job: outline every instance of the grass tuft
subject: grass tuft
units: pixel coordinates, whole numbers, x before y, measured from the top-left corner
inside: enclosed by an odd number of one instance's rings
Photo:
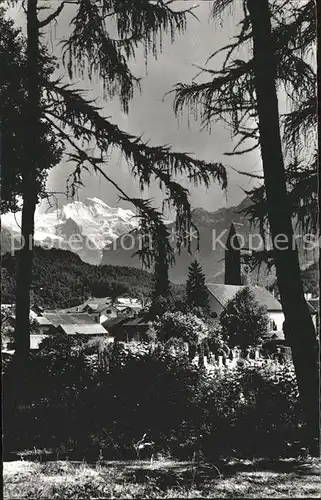
[[[40,463],[23,460],[3,463],[4,500],[25,499],[37,500],[42,499],[84,499],[151,498],[274,498],[319,498],[321,489],[321,459],[308,459],[304,461],[291,460],[269,461],[260,460],[254,461],[236,461],[217,467],[210,464],[202,464],[194,470],[189,462],[178,462],[165,459],[151,463],[142,461],[110,462],[92,464],[65,461],[47,462]]]

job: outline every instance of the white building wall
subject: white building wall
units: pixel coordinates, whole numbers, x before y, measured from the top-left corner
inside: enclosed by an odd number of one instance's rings
[[[268,314],[271,320],[272,320],[275,322],[277,329],[277,331],[283,331],[283,323],[285,319],[283,311],[269,311]]]
[[[283,331],[283,324],[285,320],[285,317],[283,311],[268,311],[268,315],[269,315],[271,321],[274,321],[277,331]],[[215,297],[211,294],[209,294],[209,301],[210,309],[211,313],[216,313],[218,318],[223,311],[224,309],[222,306]],[[312,318],[315,328],[317,328],[317,315],[313,313]]]
[[[224,309],[222,306],[212,294],[209,294],[209,304],[211,313],[216,313],[218,318],[223,311]]]
[[[268,314],[272,322],[272,320],[273,320],[276,326],[277,331],[283,331],[283,323],[285,319],[283,311],[268,311]],[[214,296],[210,294],[209,297],[209,301],[210,309],[211,313],[216,313],[218,318],[223,311],[224,309]]]

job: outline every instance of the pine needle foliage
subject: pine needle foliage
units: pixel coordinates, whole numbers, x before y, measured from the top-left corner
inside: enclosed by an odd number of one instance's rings
[[[315,232],[318,226],[317,174],[316,165],[316,75],[313,65],[316,40],[315,5],[313,0],[303,2],[286,0],[271,0],[270,5],[272,24],[272,34],[275,51],[277,88],[287,96],[289,111],[281,116],[281,126],[286,162],[287,189],[294,222],[302,232]],[[210,55],[205,68],[201,68],[198,77],[202,77],[202,81],[198,82],[196,77],[191,84],[178,83],[175,88],[174,112],[178,117],[186,111],[200,121],[202,127],[210,131],[212,122],[221,121],[227,123],[237,141],[233,150],[226,152],[226,155],[239,155],[255,150],[259,147],[259,137],[258,120],[254,79],[253,60],[247,48],[252,39],[252,31],[247,8],[247,0],[242,0],[243,14],[238,35],[233,38],[230,43]],[[258,224],[263,236],[268,232],[265,187],[260,185],[247,193],[255,203],[247,211],[253,223]],[[235,7],[233,0],[217,0],[213,2],[212,16],[216,19],[222,15],[226,9]],[[212,59],[223,54],[225,58],[220,70],[211,69],[210,64]],[[270,253],[264,252],[259,258],[265,258]]]
[[[122,199],[133,204],[140,219],[142,231],[149,231],[153,245],[146,245],[137,251],[144,265],[149,268],[161,254],[165,265],[170,265],[174,260],[174,253],[169,241],[163,214],[165,208],[173,209],[176,214],[177,246],[186,245],[190,250],[190,240],[185,238],[192,224],[188,190],[175,181],[179,174],[196,185],[202,184],[208,187],[212,181],[218,182],[225,190],[227,182],[226,172],[222,164],[201,161],[184,152],[174,152],[169,145],[152,146],[147,142],[122,130],[107,117],[94,101],[87,98],[86,92],[77,86],[64,83],[63,79],[53,80],[45,75],[40,75],[41,94],[46,103],[41,118],[55,133],[57,139],[65,149],[65,158],[76,166],[68,181],[68,194],[74,195],[79,187],[83,185],[82,174],[87,171],[98,173],[116,189]],[[188,16],[194,16],[193,8],[181,9],[171,9],[170,2],[147,0],[65,0],[38,25],[41,30],[52,22],[59,21],[59,17],[68,4],[72,4],[73,16],[70,24],[71,32],[62,43],[62,61],[71,79],[88,76],[90,80],[98,77],[102,82],[106,101],[118,94],[122,109],[126,114],[140,80],[132,73],[130,67],[138,49],[144,48],[146,63],[148,56],[157,57],[161,51],[163,36],[169,35],[172,43],[176,36],[186,29]],[[108,173],[108,163],[111,153],[115,148],[121,152],[142,192],[156,182],[166,195],[160,210],[153,207],[151,199],[129,197]],[[38,11],[46,9],[38,4]],[[20,3],[12,0],[11,4]]]
[[[28,117],[26,113],[26,44],[20,30],[16,29],[12,21],[4,17],[5,11],[0,7],[0,65],[1,69],[0,78],[1,150],[1,199],[0,204],[2,213],[9,211],[17,212],[22,188],[22,171],[24,167],[26,154],[25,149],[25,130],[28,125]],[[39,147],[37,153],[42,166],[37,169],[37,191],[39,198],[46,196],[45,184],[48,171],[62,159],[63,145],[58,145],[53,128],[48,122],[42,120],[39,126]],[[50,57],[46,49],[42,46],[39,65],[45,78],[49,79],[56,67],[56,62],[54,58]],[[45,104],[43,99],[40,104],[43,108]]]

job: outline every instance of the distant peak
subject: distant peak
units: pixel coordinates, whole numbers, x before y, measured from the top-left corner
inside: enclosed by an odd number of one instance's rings
[[[103,206],[108,209],[110,209],[110,205],[109,207],[105,202],[98,198],[94,197],[93,198],[87,197],[84,201],[85,204],[90,204],[90,205],[94,204]]]
[[[249,196],[246,196],[241,202],[240,204],[233,208],[239,212],[249,207],[254,204],[252,200]]]
[[[193,213],[195,214],[199,213],[203,214],[204,213],[208,213],[207,210],[204,209],[200,207],[197,207],[193,209],[192,212]]]

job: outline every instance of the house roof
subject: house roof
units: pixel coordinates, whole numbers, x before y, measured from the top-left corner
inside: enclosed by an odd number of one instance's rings
[[[53,313],[44,313],[43,316],[49,320],[54,326],[65,325],[70,325],[74,324],[78,325],[93,324],[97,324],[88,313],[65,313],[57,311]]]
[[[110,297],[92,297],[88,299],[82,304],[82,306],[89,305],[103,306],[112,304],[112,298]]]
[[[44,308],[43,307],[36,304],[33,304],[30,306],[30,310],[32,310],[36,312],[43,312],[44,310]]]
[[[117,299],[117,303],[121,303],[125,304],[132,303],[139,303],[139,302],[138,298],[132,297],[126,297],[122,296],[124,297],[118,297]]]
[[[107,335],[108,333],[106,329],[101,324],[97,323],[92,323],[94,324],[60,324],[59,327],[68,335]]]
[[[122,317],[114,317],[116,318],[112,318],[108,319],[102,323],[103,326],[107,329],[108,329],[115,326],[119,325],[125,322],[126,320],[126,318]]]
[[[104,326],[94,321],[90,315],[86,313],[64,313],[60,311],[56,311],[54,312],[46,313],[41,317],[36,319],[44,325],[53,325],[56,327],[60,327],[66,334],[71,335],[79,334],[86,335],[107,335],[108,333]],[[35,335],[38,338],[47,336]]]
[[[138,316],[138,317],[124,322],[123,324],[125,327],[128,326],[149,326],[149,322],[146,317],[142,316]]]
[[[285,336],[283,331],[271,331],[265,335],[263,336],[264,340],[269,341],[273,340],[274,341],[283,341],[285,340]]]
[[[43,316],[38,316],[35,318],[37,322],[40,326],[49,326],[54,324],[47,318],[48,317]]]
[[[136,310],[142,309],[142,303],[138,300],[140,299],[129,297],[119,297],[116,302],[116,307],[124,307],[126,306]]]
[[[225,308],[228,302],[233,299],[237,292],[247,287],[243,286],[217,284],[205,283],[208,290],[218,301],[221,305]],[[282,311],[282,307],[281,304],[269,291],[262,287],[258,286],[249,286],[254,295],[256,300],[262,305],[266,306],[269,311]]]
[[[96,313],[100,313],[106,310],[107,309],[116,310],[116,309],[111,303],[107,304],[100,304],[89,302],[91,303],[89,303],[82,307],[82,310],[86,310],[90,309],[91,311]]]
[[[124,315],[125,314],[132,314],[134,313],[135,315],[140,312],[142,308],[134,306],[135,307],[129,306],[116,306],[117,313],[120,314]]]
[[[129,306],[125,305],[116,305],[116,306],[117,311],[121,311],[130,310],[128,309],[133,310],[133,308]]]
[[[63,309],[55,310],[51,310],[45,311],[45,314],[54,312],[63,313],[75,313],[82,312],[78,309],[82,306],[76,306],[72,307]]]

